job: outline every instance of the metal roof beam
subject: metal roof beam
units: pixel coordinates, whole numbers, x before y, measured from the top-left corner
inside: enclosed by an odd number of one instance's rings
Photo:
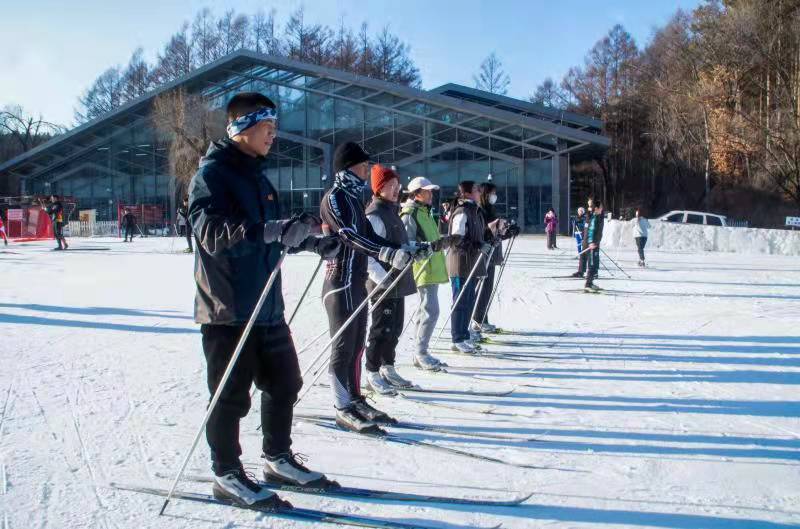
[[[293,88],[321,95],[338,98],[346,101],[409,117],[416,119],[443,125],[447,127],[460,129],[481,135],[512,143],[516,143],[524,147],[536,149],[548,154],[554,154],[554,151],[526,144],[500,136],[492,135],[485,132],[460,125],[456,123],[447,123],[433,118],[399,110],[384,106],[348,97],[333,93],[317,90],[306,87],[287,86]],[[264,81],[281,86],[286,86],[279,82],[261,79],[253,76],[248,76],[259,81]]]
[[[466,143],[460,142],[452,142],[437,147],[425,152],[402,159],[394,162],[397,167],[404,166],[421,161],[429,157],[456,149],[462,149],[484,155],[491,158],[495,158],[521,165],[523,161],[522,159],[486,149]]]

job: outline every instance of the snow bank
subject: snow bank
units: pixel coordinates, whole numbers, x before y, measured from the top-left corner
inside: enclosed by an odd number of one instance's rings
[[[722,227],[673,223],[650,220],[651,228],[649,233],[647,247],[651,249],[678,250],[695,252],[700,251],[713,251],[750,254],[800,255],[800,231],[766,229]],[[632,221],[611,220],[606,222],[604,230],[602,244],[607,247],[620,248],[635,248]]]

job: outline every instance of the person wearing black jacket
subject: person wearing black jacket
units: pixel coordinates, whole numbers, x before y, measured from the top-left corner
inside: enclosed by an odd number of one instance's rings
[[[64,209],[61,201],[59,195],[52,195],[50,198],[50,205],[46,207],[42,206],[50,217],[51,218],[54,230],[54,235],[58,245],[54,250],[66,250],[69,246],[63,234],[63,227],[65,222],[64,215]]]
[[[124,232],[124,242],[132,242],[134,235],[134,230],[136,226],[136,217],[127,209],[123,209],[124,214],[122,219],[122,223]],[[130,240],[127,238],[130,237]]]
[[[335,259],[328,261],[323,287],[323,303],[328,316],[330,333],[332,338],[367,297],[366,281],[368,277],[367,260],[372,257],[398,271],[403,270],[413,259],[412,248],[402,246],[377,235],[365,215],[363,192],[370,174],[369,156],[357,143],[349,142],[338,147],[334,155],[335,180],[332,188],[325,193],[321,201],[320,214],[325,227],[338,236],[344,247]],[[336,412],[336,422],[343,428],[358,432],[374,432],[378,430],[377,422],[391,422],[391,417],[368,404],[360,392],[360,368],[365,342],[367,326],[367,310],[362,310],[332,345],[330,365],[331,384]]]
[[[603,204],[599,202],[594,205],[594,210],[589,222],[587,238],[589,251],[586,253],[589,255],[588,262],[588,270],[584,289],[588,291],[594,291],[601,290],[593,282],[597,275],[599,270],[600,248],[600,243],[602,239],[604,225],[603,208]]]
[[[467,354],[476,354],[479,347],[471,338],[469,330],[470,317],[476,301],[476,285],[479,279],[486,276],[486,260],[489,256],[493,247],[493,242],[487,242],[487,227],[483,212],[476,203],[481,199],[478,185],[472,181],[461,181],[459,185],[458,197],[451,209],[448,227],[451,240],[450,250],[447,256],[447,268],[450,279],[454,306],[452,310],[451,327],[451,350]]]
[[[486,277],[479,283],[474,313],[474,320],[470,323],[471,336],[476,337],[482,332],[492,333],[496,331],[496,327],[488,322],[487,309],[494,283],[496,266],[501,265],[503,261],[502,239],[509,238],[503,229],[502,237],[495,237],[496,227],[501,219],[498,214],[494,205],[497,199],[497,186],[489,181],[480,185],[480,198],[478,204],[482,212],[489,231],[486,235],[486,240],[493,242],[494,250],[486,268]],[[490,226],[495,227],[494,232]]]
[[[239,93],[227,104],[228,138],[211,144],[189,186],[188,218],[198,247],[195,256],[195,277],[197,288],[195,303],[195,321],[201,324],[202,343],[207,365],[207,381],[210,394],[214,394],[269,277],[274,271],[284,248],[314,250],[329,259],[338,251],[338,240],[309,236],[317,220],[304,216],[282,220],[276,190],[266,177],[266,156],[276,135],[276,107],[270,99],[260,93]],[[206,428],[214,475],[213,492],[216,497],[241,504],[279,507],[285,504],[273,492],[254,481],[246,474],[240,461],[239,424],[250,408],[250,389],[253,382],[261,391],[261,422],[263,437],[264,473],[265,479],[301,486],[329,486],[326,476],[305,467],[290,449],[293,407],[302,384],[296,351],[284,315],[281,280],[278,275],[260,311]]]
[[[588,249],[588,232],[589,226],[594,209],[593,204],[593,200],[590,196],[587,201],[587,207],[584,213],[583,219],[579,219],[579,224],[581,228],[582,251]],[[572,274],[572,277],[583,278],[587,276],[587,266],[589,262],[589,252],[584,252],[579,255],[578,264],[578,270]]]
[[[188,217],[188,197],[184,197],[182,205],[177,209],[180,231],[180,235],[184,236],[186,237],[187,245],[186,253],[193,253],[192,235],[191,228]]]

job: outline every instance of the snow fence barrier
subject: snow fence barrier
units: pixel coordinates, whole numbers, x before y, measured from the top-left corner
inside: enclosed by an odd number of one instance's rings
[[[723,227],[665,222],[650,219],[651,228],[648,235],[647,248],[668,251],[685,251],[689,252],[712,251],[746,254],[765,254],[795,256],[800,255],[800,231],[769,229]],[[636,249],[633,233],[633,221],[610,220],[605,223],[602,245],[607,248]]]

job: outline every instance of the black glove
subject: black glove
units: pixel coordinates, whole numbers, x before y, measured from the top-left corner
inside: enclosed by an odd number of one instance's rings
[[[304,213],[287,220],[271,221],[264,224],[264,239],[265,243],[280,242],[284,247],[293,248],[300,246],[306,240],[313,230],[320,225],[320,220],[312,215]]]
[[[341,250],[342,244],[337,234],[332,236],[328,236],[319,238],[315,238],[317,242],[314,251],[323,259],[329,260],[335,258]]]
[[[450,236],[444,236],[439,239],[431,242],[430,245],[431,250],[434,252],[440,251],[449,248],[451,245],[452,240]]]
[[[480,250],[488,259],[488,257],[491,253],[494,247],[492,243],[488,242],[485,242],[481,244]]]
[[[299,246],[290,249],[288,253],[295,254],[304,251],[313,252],[317,254],[323,259],[329,260],[337,256],[341,248],[341,243],[337,235],[323,237],[309,236]]]
[[[521,232],[520,226],[515,224],[508,227],[505,231],[501,237],[502,240],[506,240],[510,238],[518,236]]]

